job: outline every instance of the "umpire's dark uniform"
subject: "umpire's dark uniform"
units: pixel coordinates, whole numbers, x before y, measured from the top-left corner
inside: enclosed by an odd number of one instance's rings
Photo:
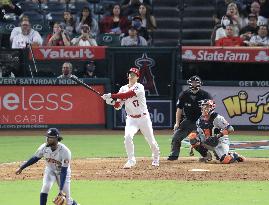
[[[201,116],[201,109],[199,105],[199,101],[206,99],[212,99],[211,95],[207,92],[201,89],[199,89],[197,93],[194,93],[189,89],[180,93],[177,103],[177,109],[180,109],[184,115],[184,119],[183,120],[180,124],[178,129],[174,131],[174,133],[172,137],[171,148],[171,152],[168,158],[168,160],[177,160],[179,156],[181,144],[181,141],[188,136],[188,135],[191,131],[196,130],[196,123],[197,119]],[[198,150],[197,150],[202,156],[206,154],[207,153],[202,153]]]

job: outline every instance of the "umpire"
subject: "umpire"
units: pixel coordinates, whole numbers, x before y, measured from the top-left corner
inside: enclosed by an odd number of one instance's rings
[[[206,99],[212,99],[211,95],[207,92],[201,89],[202,82],[199,76],[192,76],[187,80],[188,86],[189,84],[189,89],[181,92],[178,99],[176,106],[177,106],[176,117],[176,121],[174,127],[174,133],[172,137],[171,148],[171,152],[167,159],[171,161],[178,159],[180,151],[181,142],[191,131],[196,130],[196,121],[201,115],[200,101]],[[207,155],[207,150],[196,150],[204,157]],[[184,118],[182,119],[183,114],[184,114]]]

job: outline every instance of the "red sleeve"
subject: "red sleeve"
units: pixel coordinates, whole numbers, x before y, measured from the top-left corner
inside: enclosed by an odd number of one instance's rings
[[[118,101],[116,101],[114,105],[113,104],[114,108],[119,108],[120,106],[120,102]]]
[[[118,99],[127,99],[132,97],[136,95],[136,93],[132,90],[130,90],[130,91],[122,93],[118,93],[114,94],[111,95],[111,98]]]

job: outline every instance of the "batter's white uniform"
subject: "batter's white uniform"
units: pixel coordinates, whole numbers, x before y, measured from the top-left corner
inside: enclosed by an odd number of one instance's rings
[[[142,134],[143,134],[151,149],[152,153],[153,160],[159,161],[159,156],[160,154],[159,147],[155,139],[153,132],[152,124],[149,113],[147,107],[145,93],[143,85],[139,83],[135,83],[131,88],[128,84],[120,88],[119,93],[124,93],[133,90],[137,95],[125,100],[120,101],[121,105],[125,104],[125,108],[127,116],[126,119],[125,134],[124,138],[126,138],[124,142],[127,154],[129,160],[135,161],[134,150],[133,138],[136,133],[140,130]]]
[[[41,193],[48,193],[50,190],[52,186],[55,181],[57,182],[58,186],[60,186],[60,178],[61,168],[64,167],[68,167],[67,172],[65,183],[63,188],[63,192],[66,193],[67,205],[72,205],[73,201],[70,195],[70,185],[71,171],[70,167],[71,155],[71,151],[63,144],[59,142],[55,151],[51,151],[51,147],[46,147],[46,143],[43,144],[39,147],[34,156],[40,158],[44,157],[46,161],[46,166],[44,172],[43,181],[43,185],[41,191]]]

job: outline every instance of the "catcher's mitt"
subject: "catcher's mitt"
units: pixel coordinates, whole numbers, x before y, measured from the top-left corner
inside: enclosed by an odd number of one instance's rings
[[[212,136],[208,137],[204,142],[204,144],[208,145],[212,147],[216,147],[218,145],[219,141],[218,137]]]
[[[57,197],[53,200],[53,203],[56,205],[66,205],[67,203],[66,198],[66,194],[64,193],[59,193]]]

